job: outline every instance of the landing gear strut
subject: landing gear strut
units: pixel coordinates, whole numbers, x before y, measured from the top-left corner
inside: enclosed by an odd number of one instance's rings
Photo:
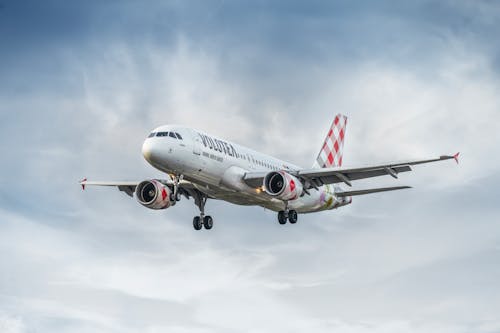
[[[291,223],[294,224],[296,223],[298,219],[298,215],[296,210],[289,210],[288,207],[288,202],[285,202],[285,210],[279,211],[278,214],[278,222],[283,225],[286,224],[287,220]]]
[[[204,210],[206,202],[208,198],[207,195],[204,194],[198,191],[197,190],[193,196],[195,200],[195,204],[197,205],[200,210],[200,215],[193,218],[193,226],[195,230],[201,230],[202,228],[203,227],[208,230],[212,229],[213,225],[213,220],[211,216],[207,215],[205,215],[205,210]]]
[[[173,178],[173,191],[170,195],[170,201],[174,204],[179,201],[181,200],[181,194],[179,190],[179,182],[182,181],[183,177],[182,173],[181,175],[177,176],[176,174]]]

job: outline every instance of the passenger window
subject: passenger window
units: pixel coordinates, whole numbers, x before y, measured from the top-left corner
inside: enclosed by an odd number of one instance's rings
[[[169,136],[173,138],[177,139],[177,138],[174,133],[175,132],[169,132]]]
[[[177,133],[175,133],[178,139],[183,140],[181,135],[180,134],[176,132]]]

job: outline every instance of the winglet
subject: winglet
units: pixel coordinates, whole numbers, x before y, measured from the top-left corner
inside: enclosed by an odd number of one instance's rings
[[[87,178],[84,178],[79,182],[82,187],[82,190],[85,190],[85,186],[87,181]]]
[[[459,164],[459,162],[458,158],[460,153],[458,152],[454,155],[453,156],[453,157],[457,164]]]

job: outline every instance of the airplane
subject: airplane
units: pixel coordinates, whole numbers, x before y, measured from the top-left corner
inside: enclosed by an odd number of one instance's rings
[[[340,184],[351,187],[353,181],[374,177],[387,176],[397,179],[399,173],[411,171],[411,166],[445,160],[453,159],[458,163],[459,153],[430,159],[378,164],[370,166],[354,167],[342,167],[343,150],[347,121],[346,115],[338,114],[334,119],[312,168],[306,169],[226,140],[221,139],[188,127],[175,125],[164,125],[152,130],[142,145],[142,155],[149,164],[167,175],[167,179],[149,179],[141,181],[90,181],[85,178],[80,181],[83,190],[89,185],[116,187],[131,197],[135,197],[140,204],[151,209],[160,210],[172,207],[183,197],[187,199],[192,198],[200,213],[193,218],[194,230],[213,229],[213,218],[205,213],[205,205],[208,199],[217,199],[240,205],[251,205],[260,206],[277,212],[278,222],[283,225],[287,223],[295,224],[298,220],[298,214],[310,213],[334,209],[351,204],[353,196],[411,188],[407,186],[399,186],[354,190],[343,190]]]

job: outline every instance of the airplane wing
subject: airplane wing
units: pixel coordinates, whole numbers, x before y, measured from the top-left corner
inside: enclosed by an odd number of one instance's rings
[[[79,182],[83,190],[87,186],[104,186],[117,187],[119,190],[124,192],[131,197],[132,197],[136,187],[141,181],[89,181],[85,178]],[[188,181],[182,180],[179,183],[179,188],[182,193],[182,190],[190,190],[194,188],[192,184]],[[172,180],[162,179],[156,179],[160,182],[165,185],[172,186],[175,184]]]
[[[316,188],[325,184],[344,183],[352,187],[351,181],[368,178],[389,175],[395,179],[399,173],[411,171],[411,166],[415,165],[428,163],[453,159],[458,163],[458,157],[459,153],[453,155],[444,155],[433,159],[406,161],[402,162],[382,164],[373,166],[350,168],[339,167],[331,168],[326,168],[306,169],[290,172],[289,173],[300,179],[304,184],[305,189]],[[268,173],[262,172],[250,173],[245,174],[243,179],[247,185],[256,188],[262,186],[264,177]]]

